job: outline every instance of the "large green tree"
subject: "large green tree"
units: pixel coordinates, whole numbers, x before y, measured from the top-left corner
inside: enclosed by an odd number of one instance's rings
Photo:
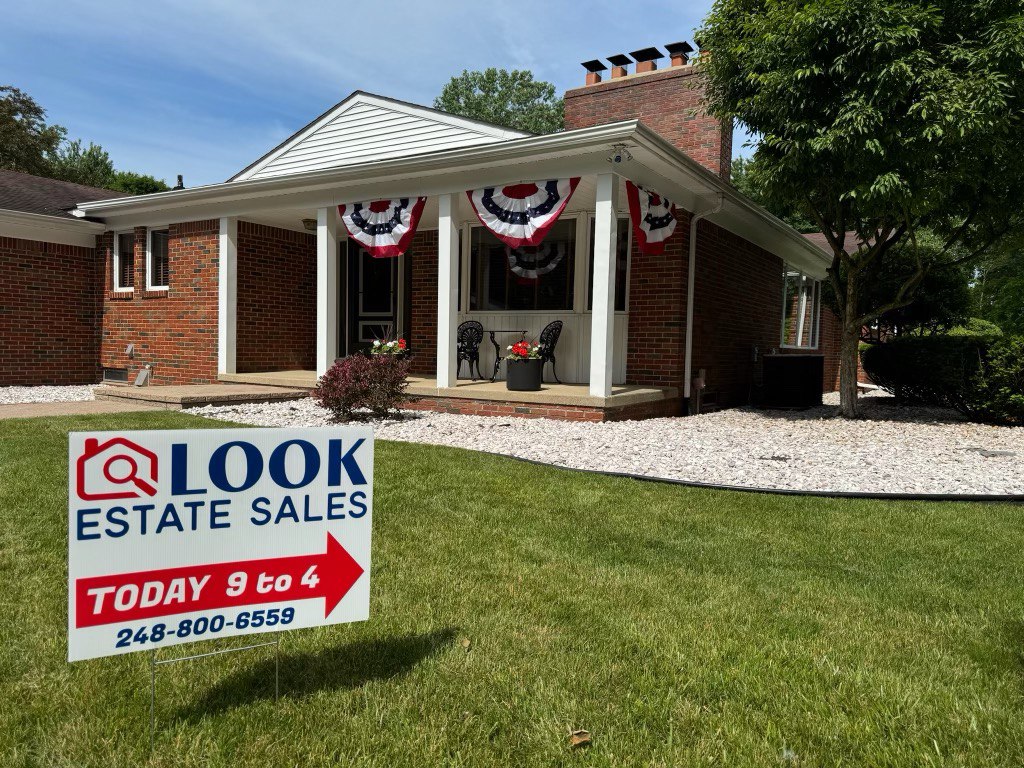
[[[881,315],[907,305],[928,272],[957,262],[970,263],[1012,229],[1012,215],[1024,206],[1024,177],[1020,163],[1024,127],[1024,20],[1020,0],[936,0],[926,3],[903,0],[717,0],[701,31],[701,65],[707,78],[708,107],[715,115],[737,119],[762,138],[756,157],[769,196],[795,204],[826,235],[834,255],[828,274],[842,320],[841,412],[848,417],[856,414],[856,367],[860,329]],[[888,297],[866,309],[860,296],[901,244],[909,247],[915,267]],[[928,229],[943,239],[939,249],[916,248],[918,233]]]
[[[88,147],[84,147],[82,141],[77,139],[65,142],[50,155],[50,171],[47,175],[65,181],[101,188],[108,188],[115,172],[113,163],[105,150],[100,146],[90,142]]]
[[[46,112],[28,94],[12,86],[0,86],[0,168],[38,175],[49,175],[50,165],[49,156],[56,151],[66,135],[65,129],[57,125],[48,125],[45,120]]]
[[[1024,237],[1009,238],[985,258],[977,268],[972,285],[972,292],[974,299],[974,310],[979,317],[994,323],[1007,333],[1024,336]]]
[[[535,80],[531,71],[488,68],[482,71],[463,71],[461,75],[451,78],[434,102],[434,107],[446,112],[536,134],[550,133],[561,130],[565,121],[563,99],[556,97],[555,85],[547,82]]]
[[[86,147],[80,139],[66,140],[66,129],[58,125],[48,125],[45,120],[46,112],[28,94],[11,86],[0,86],[0,168],[22,172],[135,195],[170,190],[166,183],[151,176],[128,171],[117,171],[109,155],[101,146],[91,142]]]
[[[745,157],[741,156],[733,159],[731,166],[731,182],[736,189],[802,233],[816,232],[817,228],[802,210],[800,206],[791,200],[776,200],[771,198],[767,192],[760,171],[760,167],[755,157]]]
[[[83,147],[81,140],[64,142],[50,157],[50,176],[66,181],[123,192],[134,195],[165,191],[171,188],[166,183],[151,176],[128,171],[117,171],[107,152],[100,146],[90,142],[89,147]]]
[[[151,175],[137,173],[130,171],[115,171],[108,187],[113,190],[124,192],[131,195],[139,195],[166,191],[172,188],[166,182]]]

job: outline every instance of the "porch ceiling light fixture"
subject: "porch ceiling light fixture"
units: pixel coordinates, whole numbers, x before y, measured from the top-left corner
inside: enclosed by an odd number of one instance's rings
[[[303,226],[306,231],[313,232],[317,231],[317,219],[311,218],[304,218],[301,220]]]
[[[607,159],[608,162],[614,164],[631,161],[633,158],[625,144],[615,144],[613,147],[613,151]]]

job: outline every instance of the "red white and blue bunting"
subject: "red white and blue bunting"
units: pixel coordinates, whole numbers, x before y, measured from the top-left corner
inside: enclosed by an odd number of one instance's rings
[[[518,248],[506,246],[505,251],[510,271],[519,277],[527,281],[537,280],[542,276],[555,270],[567,254],[567,244],[564,240],[555,243],[545,242],[535,247],[526,246]]]
[[[670,201],[654,192],[626,180],[626,189],[629,212],[635,240],[641,253],[650,254],[660,254],[664,252],[665,243],[674,232],[677,222],[675,214],[676,206]]]
[[[366,249],[372,257],[381,258],[401,256],[407,249],[414,235],[426,201],[426,197],[372,201],[368,203],[360,202],[338,206],[339,213],[350,236]]]
[[[579,177],[574,177],[471,190],[466,192],[471,204],[481,223],[497,237],[512,248],[539,245],[565,208],[579,181]]]

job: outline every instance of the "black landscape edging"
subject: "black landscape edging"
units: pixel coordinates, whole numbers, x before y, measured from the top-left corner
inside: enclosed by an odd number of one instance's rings
[[[785,489],[717,484],[668,478],[572,467],[489,451],[479,451],[491,455],[500,456],[535,465],[570,471],[649,482],[705,489],[753,493],[830,498],[917,501],[1024,503],[1024,494],[947,494],[863,492]]]

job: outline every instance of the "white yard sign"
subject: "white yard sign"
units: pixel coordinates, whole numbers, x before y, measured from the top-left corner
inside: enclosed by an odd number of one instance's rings
[[[69,438],[69,562],[68,659],[72,661],[158,648],[198,640],[358,621],[368,619],[372,513],[373,437],[369,427],[345,427],[298,429],[219,429],[209,430],[72,433]]]

